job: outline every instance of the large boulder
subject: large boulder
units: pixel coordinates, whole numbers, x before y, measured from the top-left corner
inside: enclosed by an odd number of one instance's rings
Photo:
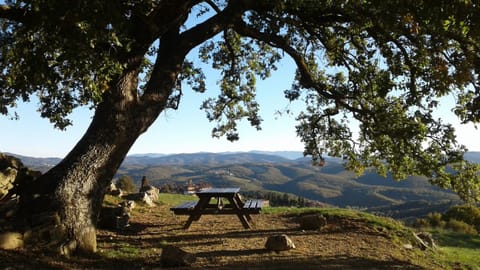
[[[162,249],[161,259],[161,262],[163,267],[189,266],[195,262],[196,258],[194,254],[187,252],[180,248],[175,246],[170,245],[166,246]]]
[[[16,232],[6,232],[0,234],[0,249],[10,250],[15,249],[23,248],[24,246],[23,234]]]
[[[111,230],[119,230],[124,229],[129,226],[130,212],[136,204],[132,201],[125,201],[121,203],[116,207],[103,207],[101,210],[98,225],[101,228]]]
[[[267,250],[279,252],[280,251],[284,251],[297,248],[295,246],[295,245],[291,239],[291,238],[284,234],[280,235],[275,235],[268,237],[265,247]]]
[[[323,216],[319,214],[310,214],[299,217],[300,228],[304,230],[317,230],[327,225],[327,219]]]
[[[155,188],[157,187],[149,186],[145,186],[140,189],[139,193],[143,193],[147,194],[150,198],[152,202],[157,202],[159,197],[159,189]]]

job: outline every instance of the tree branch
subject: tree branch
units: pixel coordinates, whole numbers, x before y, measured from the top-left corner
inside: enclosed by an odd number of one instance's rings
[[[0,6],[0,18],[19,22],[25,22],[28,17],[28,11],[23,9],[17,8],[4,4]]]
[[[351,106],[344,101],[345,96],[339,93],[323,91],[323,89],[327,88],[326,85],[321,84],[314,79],[304,58],[296,49],[292,47],[281,37],[277,35],[261,32],[248,26],[243,22],[237,22],[234,27],[234,30],[240,34],[246,36],[262,41],[272,46],[280,49],[286,52],[293,59],[296,64],[301,76],[300,82],[303,87],[315,89],[319,95],[329,99],[335,100],[335,102],[343,107],[348,109],[353,112],[363,113],[359,109]]]

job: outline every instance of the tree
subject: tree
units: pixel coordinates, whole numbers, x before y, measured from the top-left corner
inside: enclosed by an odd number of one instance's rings
[[[95,226],[105,189],[135,140],[153,123],[160,113],[169,108],[177,108],[182,96],[182,82],[195,91],[205,92],[205,75],[186,55],[199,46],[199,59],[221,71],[220,94],[215,98],[208,98],[202,106],[210,120],[218,123],[211,136],[238,140],[237,121],[245,118],[256,128],[260,129],[259,105],[255,100],[255,81],[269,76],[282,57],[291,57],[298,68],[292,88],[284,91],[286,99],[305,102],[306,110],[298,116],[297,133],[305,143],[305,154],[312,156],[314,162],[322,162],[322,155],[344,156],[347,167],[360,173],[367,167],[376,167],[380,173],[392,172],[397,179],[417,174],[429,176],[434,184],[455,190],[466,201],[479,201],[478,165],[463,161],[462,154],[467,149],[457,143],[453,127],[432,116],[442,96],[455,95],[457,103],[454,112],[464,121],[478,122],[480,118],[479,1],[356,1],[190,0],[50,1],[38,0],[19,1],[7,0],[0,7],[1,28],[0,35],[0,112],[15,117],[14,107],[17,102],[29,101],[31,95],[37,95],[40,101],[39,112],[60,129],[72,124],[67,117],[74,107],[88,105],[96,112],[85,134],[66,157],[21,193],[23,217],[31,216],[33,209],[30,205],[45,206],[43,211],[57,211],[66,243],[64,253],[75,250],[92,251],[96,249]],[[358,122],[359,135],[354,137],[351,126]],[[195,17],[197,23],[187,24],[187,19]],[[450,173],[447,165],[452,165],[455,173]]]
[[[124,191],[129,192],[127,193],[132,193],[137,191],[137,188],[134,183],[132,178],[131,177],[127,175],[122,175],[117,181],[117,187]]]

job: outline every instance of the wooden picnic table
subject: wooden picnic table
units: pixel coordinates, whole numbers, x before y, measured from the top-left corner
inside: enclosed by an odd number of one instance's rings
[[[199,199],[198,202],[193,201],[184,203],[170,209],[177,215],[190,215],[183,229],[188,229],[193,221],[199,220],[201,216],[206,214],[211,215],[219,215],[230,214],[237,215],[244,228],[249,229],[251,228],[250,222],[252,221],[250,214],[257,214],[260,212],[262,205],[262,200],[250,200],[243,202],[239,192],[241,188],[211,188],[196,193]],[[224,198],[228,202],[224,203]]]

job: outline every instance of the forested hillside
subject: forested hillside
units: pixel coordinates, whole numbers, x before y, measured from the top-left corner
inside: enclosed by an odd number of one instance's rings
[[[326,158],[326,164],[322,167],[312,166],[309,158],[292,158],[301,157],[301,152],[281,152],[277,154],[269,152],[244,152],[240,153],[206,153],[167,155],[151,154],[128,156],[117,173],[117,177],[128,174],[138,184],[142,176],[147,176],[151,184],[158,186],[169,184],[185,185],[190,180],[194,183],[209,183],[214,186],[221,187],[239,186],[244,191],[282,192],[327,204],[343,207],[349,207],[360,208],[400,218],[405,218],[422,216],[432,211],[443,211],[453,204],[460,203],[458,196],[449,191],[430,185],[426,178],[413,176],[403,181],[395,181],[390,177],[385,178],[372,171],[368,171],[363,175],[358,177],[354,174],[345,170],[340,159]],[[56,159],[40,159],[20,157],[27,165],[43,169],[49,164],[53,163]],[[472,151],[467,157],[473,160],[480,160],[480,154]]]

